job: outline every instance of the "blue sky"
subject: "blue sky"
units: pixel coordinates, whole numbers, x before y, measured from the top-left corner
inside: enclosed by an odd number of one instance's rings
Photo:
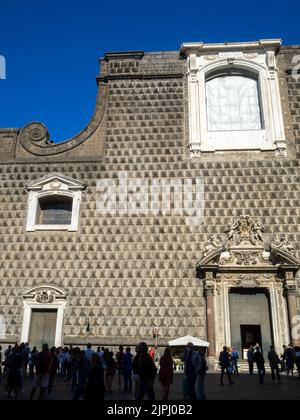
[[[256,40],[262,38],[282,37],[285,44],[300,44],[299,22],[300,2],[296,0],[252,0],[251,2],[234,0],[222,1],[170,0],[134,1],[66,0],[2,0],[0,10],[0,55],[5,57],[7,65],[7,80],[0,80],[0,127],[21,127],[31,121],[40,121],[46,124],[53,140],[58,141],[65,140],[78,132],[89,122],[94,110],[96,95],[96,86],[95,77],[98,73],[98,59],[107,51],[134,50],[154,51],[167,50],[178,50],[181,42],[196,41],[215,42]]]

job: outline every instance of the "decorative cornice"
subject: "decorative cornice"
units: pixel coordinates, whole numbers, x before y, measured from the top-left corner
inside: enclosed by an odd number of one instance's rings
[[[125,51],[123,52],[109,52],[105,53],[104,58],[105,61],[120,60],[141,60],[144,56],[144,51]]]
[[[215,43],[206,43],[200,42],[182,43],[180,51],[181,55],[186,56],[193,54],[201,53],[205,54],[209,52],[213,52],[243,50],[254,50],[265,49],[279,51],[282,44],[282,39],[262,39],[262,40],[251,42],[237,42]]]
[[[82,182],[72,178],[64,175],[60,173],[52,173],[39,179],[28,183],[26,187],[27,191],[37,191],[42,190],[44,186],[50,183],[54,183],[51,185],[52,189],[57,190],[61,189],[62,186],[67,186],[69,190],[82,190],[86,188],[86,184]]]

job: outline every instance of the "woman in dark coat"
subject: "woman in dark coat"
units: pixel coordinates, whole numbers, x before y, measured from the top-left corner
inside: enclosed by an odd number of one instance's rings
[[[170,385],[173,384],[173,365],[174,365],[172,357],[170,348],[166,348],[163,356],[161,357],[160,362],[159,380],[161,383],[163,390],[163,400],[168,400],[170,391]]]
[[[85,400],[90,401],[103,401],[105,396],[106,391],[104,381],[104,370],[102,364],[98,355],[97,354],[93,354],[91,362],[91,368],[89,373],[87,382]]]

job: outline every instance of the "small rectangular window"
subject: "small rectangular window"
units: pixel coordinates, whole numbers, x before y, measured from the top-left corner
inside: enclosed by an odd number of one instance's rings
[[[42,225],[67,225],[71,224],[72,218],[72,212],[73,202],[72,198],[64,197],[48,197],[39,200],[39,210],[37,213],[38,217],[37,224]]]

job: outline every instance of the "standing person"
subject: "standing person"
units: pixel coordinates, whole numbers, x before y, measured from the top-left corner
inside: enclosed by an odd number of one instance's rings
[[[51,366],[49,374],[48,394],[49,398],[51,396],[53,387],[54,381],[59,369],[59,361],[55,346],[54,348],[51,348],[50,353],[52,360]]]
[[[104,381],[104,370],[102,364],[98,355],[94,353],[91,360],[91,368],[88,375],[86,388],[85,401],[103,401],[105,397],[105,393],[106,391]]]
[[[136,354],[133,360],[133,381],[135,386],[134,395],[134,399],[136,400],[138,392],[140,380],[139,372],[140,372],[139,364],[140,360],[140,350],[138,345],[136,348]]]
[[[255,355],[254,348],[255,347],[251,346],[247,353],[247,359],[249,367],[249,371],[250,375],[253,375],[254,373],[254,369]]]
[[[47,389],[49,385],[49,379],[52,361],[52,358],[50,353],[48,344],[44,344],[42,348],[42,352],[38,354],[37,358],[36,367],[36,374],[35,383],[32,389],[31,393],[30,400],[33,400],[37,388],[39,387],[40,391],[39,400],[42,400]]]
[[[0,348],[0,385],[2,381],[2,352],[3,350],[1,345]]]
[[[295,351],[296,365],[299,377],[300,380],[300,347],[295,347]]]
[[[233,347],[231,354],[231,364],[235,375],[239,375],[238,363],[239,357],[238,351],[234,348]]]
[[[121,347],[120,345],[119,350],[116,354],[117,369],[118,379],[119,391],[123,390],[122,389],[122,378],[124,375],[124,349],[122,345]]]
[[[225,347],[224,345],[223,350],[220,354],[219,359],[219,363],[221,368],[221,372],[220,385],[223,386],[224,386],[224,375],[226,372],[230,385],[233,385],[233,382],[231,377],[230,364],[230,355],[226,346]]]
[[[77,362],[75,374],[76,378],[76,382],[75,391],[73,397],[73,401],[77,401],[85,394],[85,390],[88,376],[89,374],[90,366],[88,361],[85,356],[85,352],[80,350],[79,348],[75,348],[74,350]]]
[[[139,346],[140,355],[139,360],[139,372],[140,380],[139,387],[136,400],[138,401],[142,401],[146,393],[149,401],[155,401],[154,384],[157,373],[157,369],[152,358],[151,357],[148,352],[148,347],[146,343],[142,342]]]
[[[286,352],[286,370],[288,377],[290,373],[294,376],[295,362],[295,352],[293,347],[291,344],[287,347]]]
[[[174,364],[170,348],[166,347],[164,354],[160,359],[159,363],[160,367],[159,376],[159,382],[161,383],[163,390],[163,400],[166,401],[169,399],[170,389],[171,384],[173,384],[173,378],[174,374],[173,367]]]
[[[198,373],[201,367],[201,363],[200,356],[198,352],[194,351],[194,346],[192,342],[188,343],[182,360],[184,363],[184,370],[187,382],[187,394],[190,400],[197,400],[197,396],[195,391],[195,387]]]
[[[277,382],[276,381],[276,375],[277,377],[278,382],[281,382],[280,371],[279,367],[280,361],[279,357],[275,350],[274,346],[271,346],[268,354],[268,358],[271,370],[273,383]]]
[[[35,346],[31,352],[29,360],[29,376],[30,380],[33,380],[34,378],[34,371],[36,363],[36,359],[38,354],[37,350],[37,346],[36,348]]]
[[[15,347],[11,352],[8,358],[7,363],[8,373],[6,389],[8,398],[13,397],[18,398],[18,394],[21,389],[22,385],[22,369],[23,365],[22,348],[20,347]]]
[[[255,352],[255,362],[257,366],[258,371],[259,379],[260,384],[263,384],[266,372],[265,367],[265,360],[264,358],[261,350],[260,347],[256,347]]]
[[[286,365],[287,353],[287,347],[285,344],[283,347],[283,352],[281,356],[282,373],[286,373],[286,369],[287,369]]]
[[[92,350],[92,346],[89,342],[89,344],[87,344],[87,347],[85,351],[85,356],[89,363],[91,364],[92,358],[92,357],[95,353],[93,349]]]
[[[117,364],[115,358],[114,360],[114,356],[113,352],[109,352],[108,355],[108,357],[106,361],[106,376],[107,392],[109,393],[113,393],[112,387],[114,378],[116,374],[117,370]]]
[[[12,351],[12,347],[10,344],[7,349],[4,353],[4,363],[3,378],[5,378],[6,377],[8,372],[7,363],[6,363]]]
[[[28,343],[26,343],[24,347],[23,354],[24,352],[24,377],[27,378],[27,374],[28,366],[30,358],[31,350]]]
[[[200,364],[201,366],[198,375],[198,400],[202,401],[206,401],[207,400],[205,386],[205,381],[208,367],[206,359],[206,354],[202,351],[199,352],[200,356]]]
[[[123,365],[124,385],[124,393],[131,393],[132,391],[132,381],[133,361],[133,356],[131,353],[131,348],[127,346],[124,356],[123,361]]]

